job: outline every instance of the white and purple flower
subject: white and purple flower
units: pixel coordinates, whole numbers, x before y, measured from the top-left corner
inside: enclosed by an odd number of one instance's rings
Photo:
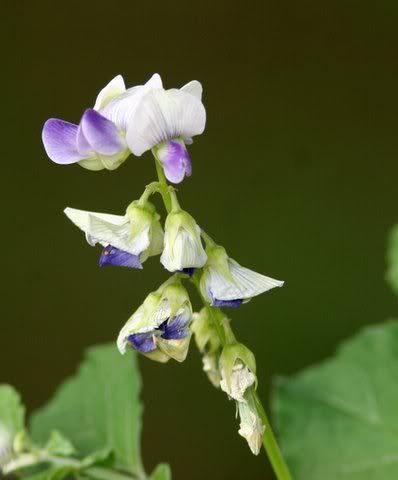
[[[263,275],[241,266],[234,260],[228,257],[223,247],[215,245],[207,247],[206,251],[208,258],[201,277],[200,286],[202,294],[212,306],[221,307],[237,307],[247,302],[253,297],[276,287],[280,287],[285,283]]]
[[[193,142],[191,137],[203,133],[206,121],[206,113],[201,99],[203,86],[197,81],[190,82],[180,89],[165,90],[159,75],[155,73],[145,85],[136,86],[126,90],[123,78],[118,74],[99,94],[94,106],[85,111],[78,125],[54,118],[48,119],[43,128],[42,138],[48,156],[55,162],[61,164],[78,163],[85,168],[92,170],[99,170],[103,169],[114,170],[124,162],[131,152],[138,157],[151,148],[162,165],[167,178],[174,183],[178,183],[191,174],[191,161],[185,145]]]
[[[186,359],[191,335],[189,327],[192,317],[192,309],[188,294],[179,281],[172,278],[164,284],[155,292],[149,294],[144,302],[127,322],[120,332],[117,342],[119,351],[124,354],[128,346],[156,361],[165,362],[172,358],[180,362]]]
[[[160,254],[163,248],[163,231],[154,206],[148,201],[142,204],[138,200],[129,206],[124,216],[84,211],[71,208],[66,208],[64,212],[73,223],[85,232],[88,243],[93,246],[99,243],[104,247],[99,262],[100,266],[111,265],[142,269],[142,264],[148,257]]]

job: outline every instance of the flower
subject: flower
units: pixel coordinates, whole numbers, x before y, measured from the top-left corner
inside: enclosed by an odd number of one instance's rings
[[[43,128],[42,137],[45,149],[50,159],[59,164],[68,164],[77,163],[90,170],[115,169],[125,161],[131,152],[138,157],[148,150],[152,149],[163,166],[167,177],[171,182],[178,183],[182,181],[185,175],[191,175],[191,161],[184,144],[192,142],[192,137],[203,133],[205,127],[206,115],[204,107],[201,101],[202,89],[200,82],[192,81],[180,89],[164,90],[161,77],[155,73],[145,84],[126,89],[123,77],[118,75],[102,89],[97,97],[94,107],[85,111],[78,125],[55,118],[47,120]]]
[[[212,306],[221,307],[236,307],[248,301],[253,297],[273,288],[282,286],[284,282],[260,274],[241,266],[234,260],[229,257],[223,247],[216,245],[208,246],[207,245],[206,251],[208,258],[207,263],[204,268],[200,283],[200,287],[202,294]]]
[[[206,122],[206,112],[202,102],[202,87],[200,83],[194,80],[179,89],[153,89],[147,92],[135,109],[126,137],[127,143],[134,155],[140,156],[151,148],[164,169],[166,177],[171,183],[180,183],[184,178],[192,174],[191,161],[185,145],[192,143],[192,137],[203,133]]]
[[[160,254],[163,247],[163,231],[154,206],[148,201],[143,202],[135,201],[127,208],[127,212],[123,216],[79,210],[67,207],[64,212],[73,223],[85,232],[88,243],[93,246],[98,242],[104,247],[99,261],[100,266],[111,265],[135,268],[142,268],[142,264],[148,257]]]
[[[186,359],[190,340],[189,324],[192,318],[192,309],[188,294],[180,281],[172,277],[156,291],[149,294],[143,303],[130,318],[120,332],[117,342],[118,349],[123,355],[129,346],[152,359],[165,363],[170,357],[180,362]]]
[[[228,384],[224,370],[221,370],[221,377],[220,386],[223,391],[231,398],[236,400],[240,402],[245,402],[244,394],[247,389],[254,384],[256,380],[256,376],[246,366],[241,363],[237,363],[233,368],[230,379],[230,383]]]
[[[244,345],[235,341],[224,347],[220,357],[219,364],[222,379],[220,383],[221,389],[228,394],[229,397],[240,402],[245,402],[244,396],[247,389],[253,385],[257,387],[256,364],[254,354]]]
[[[247,398],[245,402],[237,402],[237,405],[240,418],[240,428],[238,432],[241,436],[245,438],[253,454],[258,455],[262,446],[263,436],[265,428],[259,415],[253,399],[251,395],[247,395]]]
[[[191,215],[178,208],[168,214],[165,224],[164,248],[160,260],[164,267],[171,272],[182,271],[192,274],[193,269],[203,267],[207,260],[207,256],[201,241],[201,230]]]

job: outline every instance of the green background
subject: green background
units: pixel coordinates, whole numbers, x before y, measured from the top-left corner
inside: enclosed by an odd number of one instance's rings
[[[83,235],[61,214],[65,206],[118,213],[155,177],[151,155],[130,159],[115,172],[89,172],[77,166],[60,167],[47,160],[40,139],[42,123],[52,115],[77,123],[84,109],[92,105],[99,90],[115,75],[122,72],[128,85],[140,84],[159,71],[167,87],[177,87],[194,78],[202,81],[208,116],[207,130],[190,148],[194,175],[179,186],[181,204],[195,216],[198,222],[242,264],[286,281],[285,288],[271,292],[230,313],[238,336],[257,354],[261,397],[269,399],[271,378],[277,374],[290,374],[331,354],[339,340],[354,333],[361,325],[380,322],[398,312],[396,301],[384,282],[386,233],[398,218],[396,188],[398,175],[397,94],[398,5],[392,1],[264,1],[140,2],[134,0],[101,2],[18,1],[3,7],[2,106],[2,291],[0,349],[0,381],[14,384],[22,393],[31,410],[47,400],[59,382],[74,371],[86,346],[115,339],[121,326],[146,295],[168,276],[155,258],[146,263],[143,272],[97,267],[99,251],[86,245]],[[159,365],[142,358],[145,406],[143,448],[148,470],[159,461],[170,461],[175,480],[273,478],[263,455],[255,459],[237,433],[234,405],[208,383],[194,347],[184,364]]]

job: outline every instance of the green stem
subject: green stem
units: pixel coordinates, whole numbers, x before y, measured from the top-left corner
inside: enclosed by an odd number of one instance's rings
[[[292,478],[281,452],[271,426],[261,402],[256,391],[253,394],[258,413],[260,416],[265,427],[263,438],[263,447],[267,454],[276,476],[277,480],[291,480]],[[222,346],[227,345],[227,339],[223,323],[224,315],[218,307],[210,307],[200,292],[199,280],[197,276],[193,276],[193,281],[205,306],[209,313],[211,319],[219,337]],[[156,161],[156,168],[166,211],[171,212],[171,200],[170,193],[163,169],[154,152],[153,151]],[[202,237],[209,246],[214,245],[214,240],[202,230]]]

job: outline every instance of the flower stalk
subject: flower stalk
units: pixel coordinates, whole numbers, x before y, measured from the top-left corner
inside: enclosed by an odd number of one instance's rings
[[[292,480],[290,472],[282,454],[263,406],[256,390],[251,389],[249,393],[265,428],[263,435],[263,446],[278,480]],[[225,316],[218,307],[209,306],[202,294],[200,287],[200,282],[198,276],[194,274],[192,281],[196,287],[204,305],[206,308],[215,330],[219,338],[222,347],[225,347],[236,340],[229,322],[225,321]],[[175,198],[173,202],[167,181],[162,167],[156,156],[154,151],[155,161],[161,193],[165,207],[168,213],[172,210],[173,204],[176,200],[176,194],[174,190],[172,193]],[[202,230],[201,235],[208,247],[215,246],[215,243],[208,234]]]

